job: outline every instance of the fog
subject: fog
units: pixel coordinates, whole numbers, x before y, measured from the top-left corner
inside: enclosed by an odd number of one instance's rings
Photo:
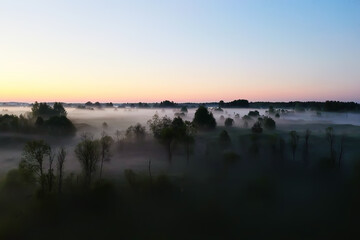
[[[77,135],[73,138],[65,139],[53,137],[46,137],[53,149],[57,149],[62,145],[68,150],[68,160],[66,166],[66,171],[79,171],[79,165],[74,155],[74,148],[79,141],[82,134],[89,133],[95,138],[99,138],[104,130],[109,135],[116,139],[115,132],[120,131],[120,139],[123,139],[126,130],[129,126],[139,123],[146,126],[148,121],[155,114],[172,118],[181,111],[178,109],[147,109],[125,108],[107,108],[91,110],[87,110],[74,108],[66,108],[68,116],[77,128]],[[310,129],[314,134],[323,135],[327,126],[334,125],[335,133],[340,134],[355,135],[359,134],[359,130],[355,126],[360,126],[360,114],[354,113],[323,113],[319,114],[315,112],[309,111],[299,113],[294,111],[290,111],[281,115],[280,118],[275,118],[278,130],[285,131],[296,130],[300,132]],[[153,161],[152,162],[153,171],[162,171],[167,168],[166,155],[164,150],[160,144],[156,143],[152,138],[147,127],[147,141],[141,146],[127,146],[126,152],[121,146],[115,146],[112,152],[111,161],[107,163],[104,171],[110,173],[117,173],[128,168],[140,170],[146,170],[149,160]],[[9,169],[16,168],[21,159],[21,152],[25,142],[33,138],[41,138],[36,136],[17,134],[8,134],[0,133],[1,143],[0,149],[1,153],[0,166],[0,174],[6,173]],[[224,118],[230,117],[235,119],[234,124],[235,128],[243,128],[243,121],[235,118],[236,113],[240,115],[240,119],[250,111],[258,110],[261,116],[267,114],[265,109],[236,109],[232,108],[221,111],[212,110],[218,126],[224,126]],[[25,115],[31,111],[30,107],[1,107],[0,113],[3,114]],[[185,120],[192,121],[196,109],[189,109],[187,114],[181,118]],[[196,147],[202,151],[195,151],[195,155],[197,154],[201,155],[206,147],[203,143],[198,143]],[[102,126],[105,121],[107,125],[106,129]]]
[[[147,123],[154,115],[167,116],[172,119],[180,113],[180,109],[153,109],[115,108],[89,109],[66,108],[67,116],[74,124],[77,129],[76,135],[72,137],[17,133],[0,133],[0,176],[4,187],[0,200],[4,198],[12,209],[2,218],[5,223],[23,206],[34,210],[7,229],[15,236],[28,236],[34,221],[45,228],[51,229],[50,235],[61,229],[68,234],[66,239],[83,239],[77,232],[88,232],[89,236],[96,239],[117,236],[121,231],[129,239],[162,239],[184,239],[190,232],[201,239],[208,239],[209,235],[219,240],[225,234],[231,239],[239,239],[233,236],[247,236],[251,239],[264,239],[270,234],[284,240],[287,235],[306,239],[309,233],[315,239],[325,233],[347,233],[354,223],[357,230],[357,214],[347,215],[358,203],[360,180],[360,114],[351,113],[297,112],[291,110],[280,112],[280,118],[270,115],[276,121],[276,129],[265,129],[259,134],[250,129],[258,118],[254,116],[247,128],[242,117],[255,110],[259,111],[260,116],[268,114],[266,109],[211,109],[218,127],[211,130],[198,129],[195,135],[193,150],[188,160],[183,142],[175,143],[171,162],[164,143],[154,138]],[[22,156],[24,145],[34,139],[44,139],[55,152],[62,146],[67,150],[64,172],[64,195],[50,195],[41,205],[42,197],[37,198],[39,191],[33,190],[33,202],[28,202],[26,196],[31,195],[31,188],[22,188],[20,183],[27,184],[27,180],[19,180],[20,175],[10,171],[17,168]],[[74,150],[84,134],[89,134],[95,139],[99,139],[104,132],[115,140],[110,150],[110,161],[105,161],[101,179],[96,169],[94,182],[89,189],[84,188],[82,180],[84,176]],[[146,137],[142,140],[125,138],[127,127],[138,123],[146,127]],[[1,114],[25,115],[31,111],[29,107],[2,107]],[[329,154],[329,140],[326,134],[327,127],[332,127],[334,134],[333,150],[334,156]],[[182,119],[192,121],[196,109],[189,109]],[[298,135],[295,154],[290,133],[294,129]],[[232,128],[223,124],[228,117],[235,119]],[[311,130],[308,148],[305,143],[305,130]],[[338,224],[327,219],[345,219],[337,229]],[[60,220],[58,224],[45,225],[54,219]],[[228,135],[225,142],[221,137],[225,130]],[[43,211],[35,206],[45,206]],[[42,236],[43,232],[38,230],[38,235]],[[31,239],[39,239],[35,234]],[[72,225],[78,227],[74,232]],[[99,223],[99,214],[103,214]],[[103,229],[110,229],[104,233]]]

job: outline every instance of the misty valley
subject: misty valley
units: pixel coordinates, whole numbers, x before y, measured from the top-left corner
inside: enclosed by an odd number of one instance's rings
[[[114,238],[137,239],[260,239],[272,237],[280,239],[328,239],[347,238],[357,233],[360,193],[360,116],[358,104],[333,102],[319,103],[254,103],[245,106],[240,100],[227,103],[222,102],[211,104],[177,104],[167,101],[156,104],[113,104],[89,103],[85,104],[39,103],[20,105],[2,104],[0,110],[0,239],[110,239]]]

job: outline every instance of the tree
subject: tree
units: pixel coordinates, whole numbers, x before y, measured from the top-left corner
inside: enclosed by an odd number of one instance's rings
[[[185,106],[181,107],[181,110],[180,111],[184,113],[187,113],[188,111],[187,107]]]
[[[168,159],[171,164],[172,154],[172,145],[174,137],[174,135],[173,131],[171,127],[172,123],[171,119],[166,116],[162,118],[161,118],[156,114],[155,114],[152,119],[148,121],[148,123],[152,132],[154,137],[161,143],[166,147],[168,154]]]
[[[168,158],[170,164],[172,159],[172,150],[173,146],[176,142],[180,142],[184,140],[186,135],[186,125],[182,119],[182,118],[178,117],[174,118],[171,122],[171,119],[167,117],[160,118],[156,113],[152,119],[148,121],[149,125],[154,137],[167,148]]]
[[[263,124],[264,128],[270,130],[274,130],[276,127],[276,122],[270,117],[266,117],[266,115],[263,119]]]
[[[290,140],[291,147],[292,151],[293,159],[295,162],[295,158],[296,150],[298,145],[299,137],[298,133],[295,131],[291,131],[290,134],[291,139]]]
[[[100,175],[100,180],[102,176],[103,162],[105,161],[109,161],[110,159],[110,151],[111,145],[112,145],[114,141],[112,140],[114,139],[107,135],[106,135],[104,131],[100,140],[101,154],[101,158]]]
[[[146,133],[145,126],[143,126],[139,123],[138,123],[134,126],[130,126],[126,131],[125,135],[127,139],[132,140],[139,140],[141,141],[145,139]]]
[[[252,111],[249,111],[248,116],[253,117],[259,117],[260,115],[258,111],[256,110]]]
[[[226,130],[222,130],[219,135],[219,142],[221,146],[226,147],[230,145],[231,143],[231,139],[227,131]]]
[[[94,140],[90,137],[86,135],[84,135],[81,142],[76,146],[75,151],[76,156],[79,161],[81,165],[82,169],[85,179],[85,183],[88,187],[91,183],[93,174],[94,174],[97,169],[99,160],[100,160],[101,154],[101,150],[100,143],[98,140]]]
[[[188,121],[185,121],[186,128],[186,132],[184,137],[184,141],[186,149],[187,163],[189,163],[190,156],[191,150],[192,152],[192,147],[194,144],[195,140],[194,136],[196,132],[196,129],[192,123]]]
[[[41,186],[41,191],[44,192],[45,188],[45,180],[46,182],[44,171],[44,159],[46,156],[50,156],[51,149],[49,145],[42,140],[35,140],[26,143],[23,151],[22,160],[20,163],[20,168],[23,168],[29,170],[38,176]]]
[[[256,122],[255,122],[251,129],[253,133],[262,133],[263,130],[260,122],[258,121]]]
[[[55,102],[53,108],[54,112],[59,116],[66,116],[67,114],[67,113],[65,109],[61,103],[57,102]]]
[[[58,180],[58,193],[60,193],[61,195],[62,190],[63,172],[64,162],[65,164],[66,153],[65,149],[62,147],[59,151],[57,157],[57,162]]]
[[[328,127],[327,129],[326,127],[326,137],[328,142],[329,142],[330,149],[330,153],[331,163],[333,167],[335,163],[335,157],[334,142],[334,138],[335,138],[334,134],[333,129],[332,127]]]
[[[55,158],[55,154],[52,152],[50,152],[49,157],[49,166],[48,171],[46,175],[48,191],[51,192],[52,192],[52,189],[55,176],[54,177],[53,163]]]
[[[232,127],[234,122],[235,121],[231,118],[226,118],[225,121],[225,126],[228,127]]]
[[[215,129],[216,127],[216,121],[212,113],[210,113],[206,107],[202,106],[200,106],[195,113],[193,121],[194,124],[197,128],[205,130]]]
[[[65,116],[53,116],[46,120],[43,125],[46,129],[47,133],[51,135],[70,136],[74,136],[76,132],[76,129],[73,123]]]
[[[311,133],[311,132],[308,128],[305,132],[305,140],[304,155],[304,164],[306,168],[308,165],[309,149],[309,140]]]
[[[274,115],[275,114],[275,110],[273,106],[269,106],[269,110],[268,111],[270,115]]]

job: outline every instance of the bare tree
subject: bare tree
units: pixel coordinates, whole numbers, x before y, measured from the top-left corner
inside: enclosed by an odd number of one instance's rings
[[[61,193],[62,191],[63,172],[63,169],[66,156],[66,152],[64,148],[62,147],[59,151],[57,157],[57,162],[58,180],[58,192]]]

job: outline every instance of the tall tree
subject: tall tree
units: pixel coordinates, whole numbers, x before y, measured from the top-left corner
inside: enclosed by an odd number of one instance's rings
[[[103,166],[104,161],[109,161],[110,159],[110,150],[111,146],[113,143],[114,142],[112,137],[108,136],[104,131],[100,140],[101,156],[100,176],[100,180],[102,178],[102,174]]]
[[[64,148],[62,146],[59,151],[57,157],[57,162],[58,180],[58,191],[61,195],[62,191],[62,187],[63,175],[63,170],[66,156],[66,152]]]
[[[41,184],[41,191],[44,192],[45,188],[45,180],[46,182],[44,171],[44,159],[46,156],[50,156],[51,149],[49,145],[42,140],[35,140],[26,143],[23,152],[22,156],[22,160],[20,163],[20,168],[24,168],[29,170],[38,176],[40,184]]]
[[[296,150],[298,145],[299,137],[298,133],[295,131],[291,131],[290,134],[290,141],[292,152],[293,160],[295,161]]]
[[[81,165],[85,180],[85,184],[88,186],[91,184],[93,175],[97,169],[99,161],[101,157],[101,150],[100,143],[98,140],[94,140],[90,137],[86,135],[84,135],[81,142],[76,146],[75,151],[76,156],[79,161]]]

